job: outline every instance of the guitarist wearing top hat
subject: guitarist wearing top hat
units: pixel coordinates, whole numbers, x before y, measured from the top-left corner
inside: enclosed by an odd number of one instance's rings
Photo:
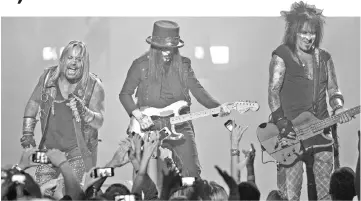
[[[344,105],[344,98],[339,89],[336,77],[335,69],[331,55],[325,50],[319,47],[322,39],[323,31],[324,17],[321,11],[314,6],[301,2],[293,4],[290,11],[282,11],[281,13],[286,21],[286,29],[282,45],[276,48],[272,53],[272,57],[269,68],[268,102],[272,113],[272,121],[277,127],[280,133],[278,137],[279,146],[284,146],[288,140],[296,137],[293,125],[291,121],[307,110],[312,113],[320,120],[325,119],[330,116],[327,109],[326,92],[329,96],[328,102],[335,115],[345,111]],[[312,154],[304,154],[312,157],[312,162],[311,175],[314,179],[315,183],[308,184],[315,186],[313,191],[309,187],[309,199],[311,194],[311,199],[324,200],[331,199],[329,193],[329,183],[334,164],[333,155],[333,147],[329,146],[321,149],[312,149]],[[301,192],[303,173],[303,162],[300,160],[289,166],[280,165],[278,169],[278,188],[287,196],[288,200],[299,200]],[[351,120],[352,116],[347,113],[342,113],[339,122],[341,124]],[[329,127],[322,132],[327,136],[332,137],[331,128]]]
[[[158,108],[163,108],[171,104],[181,100],[187,101],[190,107],[191,102],[189,90],[197,100],[199,102],[208,109],[221,106],[221,111],[218,115],[219,117],[230,115],[230,110],[226,107],[226,103],[222,105],[217,101],[205,90],[196,77],[191,65],[191,60],[180,55],[179,48],[183,47],[184,43],[180,38],[179,34],[180,28],[176,22],[163,20],[154,23],[152,36],[149,36],[145,41],[150,44],[150,49],[145,54],[133,61],[121,90],[119,97],[121,103],[129,115],[135,117],[140,124],[141,129],[147,129],[153,125],[152,119],[149,116],[142,114],[139,108],[144,106]],[[182,176],[191,177],[199,177],[201,172],[196,146],[193,126],[191,121],[187,121],[176,129],[185,137],[181,140],[173,141],[166,140],[172,147],[174,151],[180,158],[182,169]],[[133,100],[132,96],[136,90],[137,103]]]

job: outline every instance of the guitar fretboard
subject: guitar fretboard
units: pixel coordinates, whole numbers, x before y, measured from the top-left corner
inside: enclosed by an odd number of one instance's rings
[[[170,123],[172,124],[176,124],[192,120],[202,117],[205,117],[210,115],[217,114],[220,112],[220,107],[218,107],[216,108],[210,109],[198,112],[196,112],[188,114],[178,116],[170,118]],[[230,106],[227,108],[231,109],[234,109],[234,106]]]
[[[353,108],[345,111],[341,113],[330,117],[318,122],[311,127],[313,132],[316,132],[333,125],[337,123],[342,115],[345,113],[347,113],[351,116],[353,116],[360,113],[360,106],[357,106]]]

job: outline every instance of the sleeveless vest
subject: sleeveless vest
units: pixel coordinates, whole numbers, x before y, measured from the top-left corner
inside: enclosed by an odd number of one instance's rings
[[[98,130],[92,127],[88,124],[81,120],[81,122],[77,124],[74,120],[74,125],[77,141],[78,147],[80,148],[85,165],[87,171],[92,167],[96,166],[97,158],[98,136]],[[45,70],[43,83],[41,85],[42,89],[41,90],[40,118],[42,135],[43,133],[42,139],[39,145],[39,149],[43,148],[46,137],[47,128],[48,124],[49,115],[52,115],[52,111],[53,103],[58,92],[56,89],[55,80],[49,80],[50,76],[53,74],[57,67],[58,66],[54,66],[49,68]],[[85,89],[79,84],[77,85],[73,93],[74,94],[84,101],[85,105],[89,108],[89,103],[92,96],[93,92],[96,82],[102,82],[94,73],[89,73],[89,77]]]

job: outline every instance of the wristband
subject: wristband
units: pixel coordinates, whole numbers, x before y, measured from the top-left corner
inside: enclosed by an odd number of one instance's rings
[[[282,107],[279,107],[278,109],[271,114],[272,118],[272,121],[275,123],[285,118],[284,115],[284,111],[283,113]]]
[[[240,156],[240,150],[236,149],[231,149],[231,156]]]
[[[247,180],[255,180],[255,176],[253,175],[249,175],[248,177],[247,175]]]
[[[27,133],[34,133],[34,131],[37,121],[34,117],[24,117],[23,120],[23,134],[25,133],[29,134]]]

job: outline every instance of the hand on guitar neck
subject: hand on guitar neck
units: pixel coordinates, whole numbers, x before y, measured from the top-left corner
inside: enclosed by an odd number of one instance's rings
[[[350,116],[350,114],[344,111],[348,110],[342,107],[341,107],[339,108],[334,111],[334,115],[339,115],[337,114],[344,113],[342,114],[341,115],[339,121],[340,124],[346,123],[350,121],[354,118],[356,117],[354,116]]]

